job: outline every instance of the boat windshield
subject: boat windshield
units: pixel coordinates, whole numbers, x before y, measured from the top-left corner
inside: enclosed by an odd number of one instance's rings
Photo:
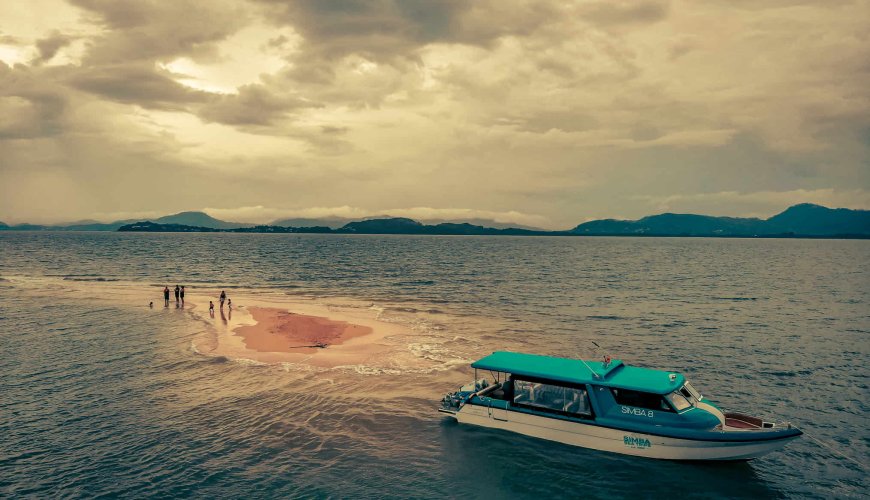
[[[674,392],[665,396],[671,404],[678,412],[691,407],[693,405],[683,395],[678,392]]]
[[[687,381],[680,390],[680,393],[688,399],[693,404],[703,399],[702,395]]]
[[[688,381],[681,388],[676,391],[665,396],[665,397],[678,412],[696,405],[703,398]]]

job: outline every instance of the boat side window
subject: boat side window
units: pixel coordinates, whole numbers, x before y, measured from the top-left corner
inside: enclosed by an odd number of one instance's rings
[[[516,379],[514,379],[514,394],[513,403],[517,405],[561,413],[569,415],[591,415],[588,397],[585,388],[567,387]]]
[[[612,393],[617,404],[647,409],[674,412],[673,408],[667,403],[662,395],[643,392],[625,389],[612,388]]]

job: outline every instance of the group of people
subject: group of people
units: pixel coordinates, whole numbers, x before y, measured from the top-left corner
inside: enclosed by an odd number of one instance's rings
[[[174,291],[176,307],[184,307],[185,287],[183,286],[176,285]],[[168,307],[170,300],[170,290],[167,285],[163,290],[164,302],[164,307]],[[153,301],[150,305],[153,307]]]
[[[224,303],[227,302],[227,305],[230,311],[232,311],[232,303],[231,299],[228,299],[226,293],[222,290],[219,297],[220,308],[222,312],[224,307]],[[209,310],[210,314],[214,315],[214,305],[213,301],[209,301]]]
[[[176,285],[174,291],[176,306],[176,308],[183,308],[185,299],[185,287],[183,286]],[[226,303],[230,311],[232,311],[232,300],[227,298],[226,292],[222,290],[219,297],[220,310],[223,311],[224,305]],[[164,307],[169,307],[170,299],[170,290],[168,286],[165,286],[163,291],[164,303]],[[213,301],[209,301],[209,312],[212,316],[214,313],[214,305]],[[149,302],[149,307],[153,308],[153,302]]]

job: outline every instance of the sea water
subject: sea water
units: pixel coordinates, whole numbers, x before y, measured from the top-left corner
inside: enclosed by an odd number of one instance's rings
[[[867,492],[870,301],[870,242],[840,240],[528,237],[492,237],[4,232],[0,242],[0,496],[116,496],[457,498],[647,497],[860,497]],[[808,434],[783,449],[751,462],[707,464],[657,461],[578,448],[510,433],[460,425],[435,411],[443,394],[472,379],[468,363],[497,349],[598,359],[605,353],[630,364],[683,372],[701,392],[725,408],[793,422]],[[213,326],[183,309],[162,307],[161,287],[185,284],[188,291],[226,289],[229,294],[258,294],[278,301],[282,296],[375,311],[382,320],[405,324],[410,334],[385,340],[382,353],[359,365],[322,369],[301,363],[272,365],[199,353],[195,342]]]

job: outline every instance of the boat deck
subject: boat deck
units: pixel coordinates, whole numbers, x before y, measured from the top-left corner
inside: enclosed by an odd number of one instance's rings
[[[772,427],[771,423],[766,426],[764,421],[758,418],[745,415],[738,413],[725,413],[725,424],[726,428],[739,429],[760,429]]]

